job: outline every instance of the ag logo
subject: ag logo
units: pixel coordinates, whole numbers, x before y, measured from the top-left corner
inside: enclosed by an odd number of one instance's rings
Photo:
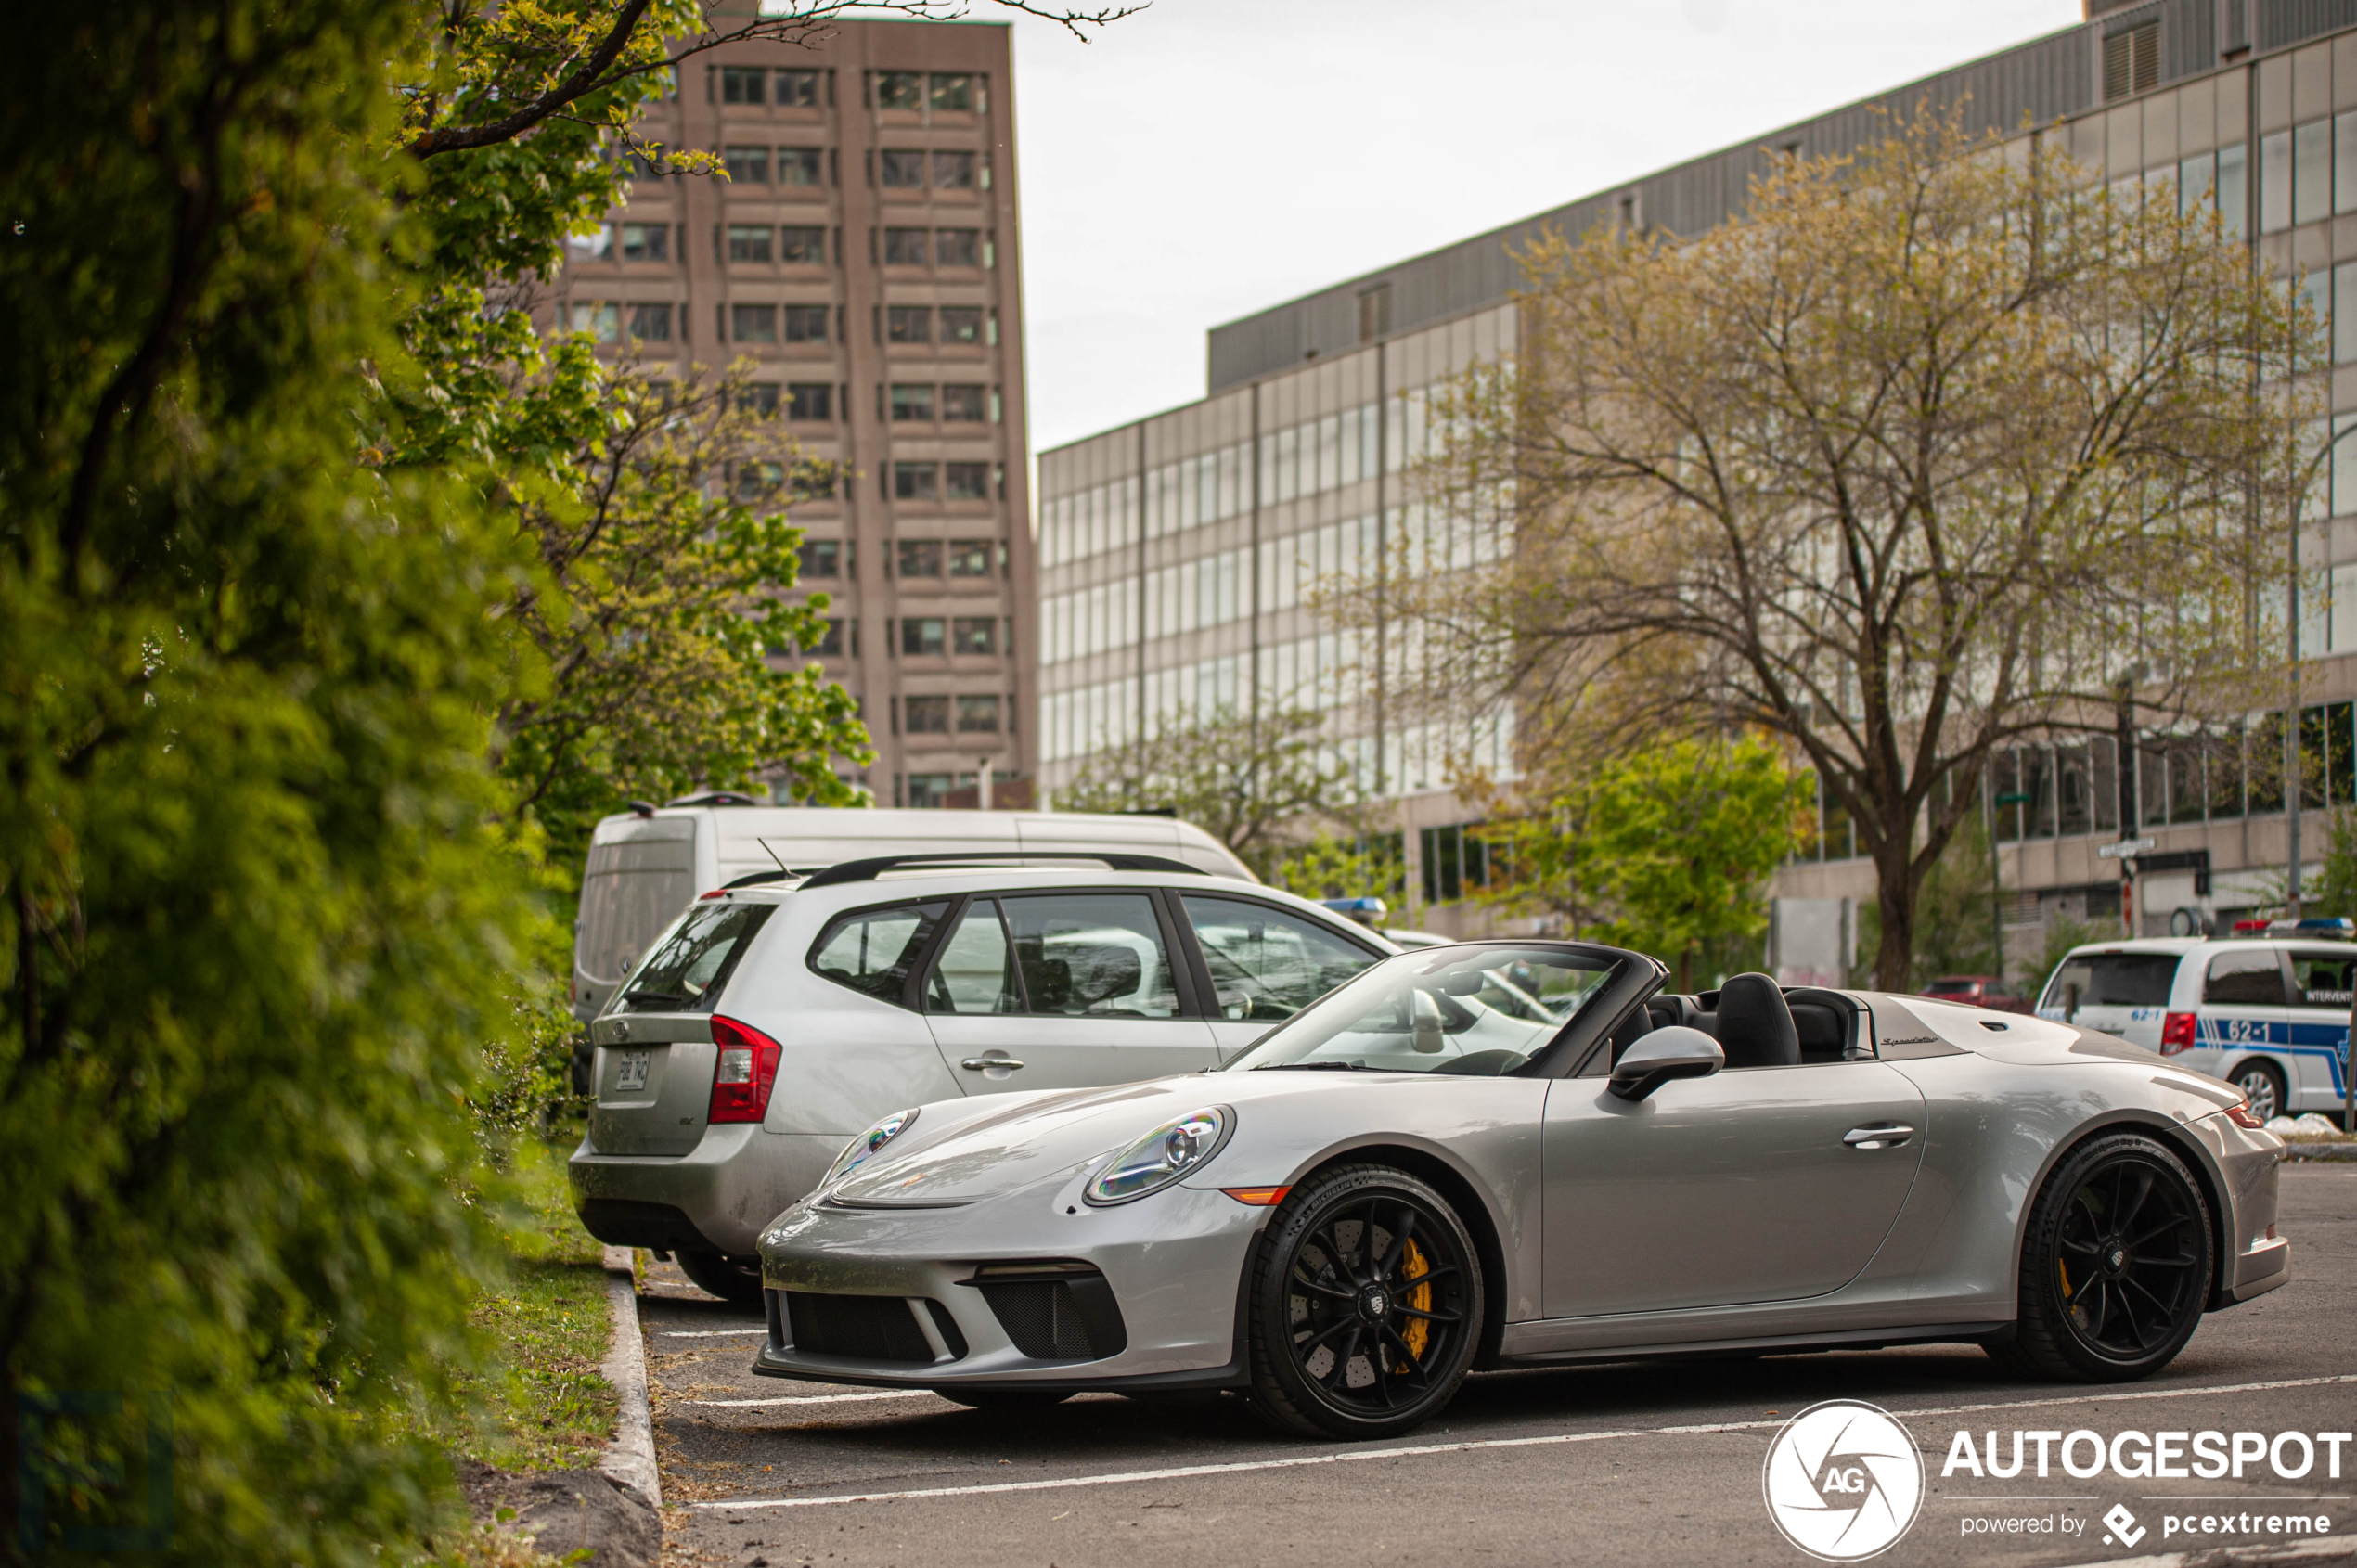
[[[1786,1539],[1805,1553],[1828,1562],[1853,1562],[1877,1555],[1900,1539],[1914,1521],[1925,1491],[1923,1461],[1907,1432],[1888,1413],[1861,1402],[1835,1400],[1810,1407],[1784,1424],[1772,1442],[1763,1470],[1763,1494],[1771,1518]]]

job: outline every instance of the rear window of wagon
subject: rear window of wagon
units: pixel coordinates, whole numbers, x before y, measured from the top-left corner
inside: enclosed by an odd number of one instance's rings
[[[2079,1006],[2166,1007],[2181,958],[2171,954],[2078,954],[2065,960],[2054,976],[2041,1002],[2043,1007],[2065,1006],[2070,987],[2077,986]]]

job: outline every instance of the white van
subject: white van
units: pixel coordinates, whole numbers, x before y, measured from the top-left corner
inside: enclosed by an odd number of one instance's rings
[[[573,1013],[584,1024],[599,1014],[646,948],[700,895],[751,874],[809,870],[855,859],[930,853],[1070,854],[1100,851],[1162,855],[1216,876],[1256,882],[1249,869],[1217,840],[1191,824],[1161,816],[973,810],[766,807],[698,799],[606,817],[598,824],[587,856],[576,923],[572,1000]]]

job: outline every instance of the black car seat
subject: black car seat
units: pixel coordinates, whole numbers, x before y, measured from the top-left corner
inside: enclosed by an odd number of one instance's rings
[[[1799,1038],[1794,1018],[1776,983],[1767,975],[1754,972],[1737,975],[1727,981],[1719,993],[1716,1013],[1716,1035],[1724,1052],[1726,1069],[1792,1065],[1801,1062]]]

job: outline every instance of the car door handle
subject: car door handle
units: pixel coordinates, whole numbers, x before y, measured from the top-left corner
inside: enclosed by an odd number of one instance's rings
[[[964,1059],[960,1064],[963,1069],[973,1071],[982,1071],[994,1068],[1004,1069],[1021,1069],[1025,1065],[1022,1060],[1003,1056],[977,1056]]]
[[[1914,1128],[1896,1124],[1855,1128],[1846,1134],[1843,1140],[1849,1147],[1862,1150],[1870,1150],[1900,1147],[1913,1136]]]

